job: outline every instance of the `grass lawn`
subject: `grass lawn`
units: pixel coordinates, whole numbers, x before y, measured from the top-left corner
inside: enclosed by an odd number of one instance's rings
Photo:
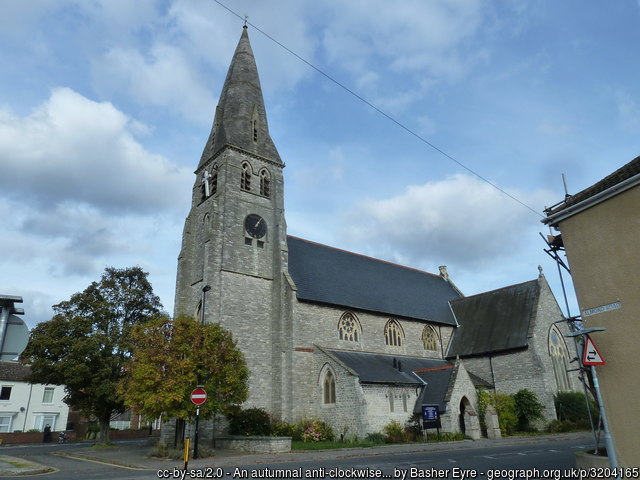
[[[292,450],[313,450],[336,449],[346,448],[367,447],[371,447],[379,445],[384,445],[384,443],[379,443],[363,441],[353,442],[342,442],[333,440],[335,441],[306,442],[302,441],[292,441]]]
[[[300,441],[292,441],[292,450],[320,450],[329,449],[352,448],[370,447],[391,444],[383,441],[368,441],[364,440],[360,441],[341,442],[341,441],[334,440],[332,441],[308,442]],[[439,438],[435,435],[430,435],[428,439],[428,443],[443,441],[460,441],[466,438],[463,434],[441,434]],[[397,443],[424,443],[423,439],[418,439],[411,442],[394,442]]]

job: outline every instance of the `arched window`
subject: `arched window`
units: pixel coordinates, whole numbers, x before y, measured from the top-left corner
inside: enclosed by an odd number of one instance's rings
[[[210,178],[210,193],[211,195],[215,195],[217,193],[218,175],[217,165],[215,163],[212,167],[213,172]]]
[[[571,390],[571,382],[567,371],[569,355],[565,344],[561,334],[555,325],[553,325],[549,333],[548,345],[553,367],[556,383],[558,390],[563,391]]]
[[[261,195],[266,197],[270,197],[270,179],[269,172],[265,169],[264,169],[260,171],[260,193]]]
[[[434,328],[428,325],[424,327],[422,334],[422,339],[423,345],[425,350],[430,351],[438,351],[439,341],[438,335]]]
[[[259,119],[257,107],[258,106],[254,105],[253,110],[251,124],[252,132],[252,136],[253,142],[257,142],[258,140],[258,119]]]
[[[388,392],[389,406],[389,410],[392,414],[394,411],[394,393],[392,389],[389,389]]]
[[[323,385],[323,404],[336,404],[335,381],[333,374],[331,370],[327,370],[324,378]]]
[[[360,324],[358,320],[354,314],[350,312],[347,312],[343,314],[338,323],[338,327],[339,339],[347,341],[356,343],[360,341],[361,337],[361,328]]]
[[[241,189],[243,190],[250,191],[251,187],[251,179],[252,173],[251,166],[245,161],[242,165],[241,180]]]
[[[403,343],[404,339],[404,334],[400,325],[396,320],[389,320],[384,328],[385,341],[387,345],[400,347]]]

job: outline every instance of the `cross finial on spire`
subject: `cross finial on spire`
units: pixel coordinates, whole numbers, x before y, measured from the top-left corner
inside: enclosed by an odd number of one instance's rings
[[[244,24],[243,28],[247,29],[247,24],[249,17],[250,16],[246,15],[244,17]]]

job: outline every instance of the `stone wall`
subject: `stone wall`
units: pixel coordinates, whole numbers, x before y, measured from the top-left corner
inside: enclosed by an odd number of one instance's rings
[[[294,302],[295,333],[293,339],[294,347],[311,347],[315,344],[328,348],[334,348],[391,354],[421,356],[427,358],[442,358],[444,349],[448,346],[453,327],[415,320],[392,317],[386,315],[354,310],[348,310],[357,317],[362,329],[362,334],[358,342],[349,342],[338,338],[338,322],[347,309],[307,302]],[[386,345],[384,333],[384,327],[391,318],[395,318],[402,328],[404,335],[404,344],[400,347]],[[436,351],[425,350],[422,341],[422,334],[426,325],[431,325],[440,336],[440,348]]]
[[[352,438],[356,436],[361,438],[367,433],[366,422],[365,398],[358,378],[331,357],[320,349],[316,349],[313,356],[313,371],[317,372],[312,375],[314,382],[311,397],[313,401],[314,411],[305,418],[317,417],[331,425],[336,438]],[[325,376],[330,370],[335,380],[336,394],[336,403],[324,404],[323,385]]]
[[[363,389],[366,406],[367,433],[372,432],[382,432],[384,426],[394,420],[399,422],[404,426],[409,420],[413,413],[413,409],[418,397],[419,391],[414,387],[395,385],[387,385],[365,384]]]
[[[291,437],[234,437],[221,437],[216,439],[216,448],[225,449],[250,453],[283,453],[291,451]]]

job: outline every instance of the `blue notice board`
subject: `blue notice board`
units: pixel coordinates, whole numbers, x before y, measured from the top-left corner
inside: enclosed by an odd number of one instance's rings
[[[423,428],[441,428],[441,423],[438,405],[422,405],[422,410]]]

